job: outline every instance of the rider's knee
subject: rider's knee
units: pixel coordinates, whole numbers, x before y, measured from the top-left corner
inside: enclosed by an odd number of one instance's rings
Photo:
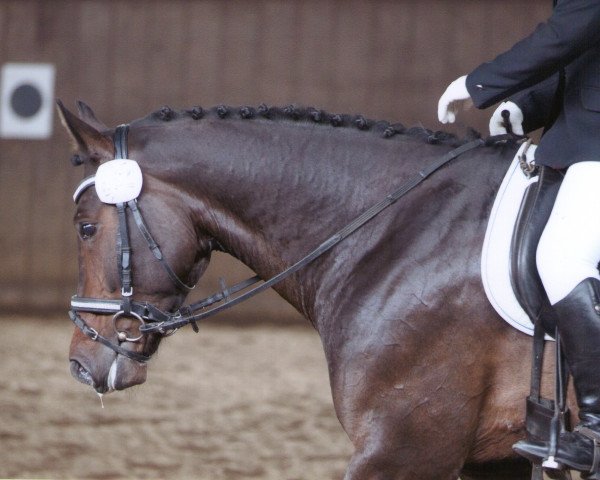
[[[551,304],[554,304],[566,297],[580,282],[589,277],[598,277],[597,262],[585,255],[572,246],[567,245],[550,235],[542,235],[536,253],[536,260],[538,272]]]

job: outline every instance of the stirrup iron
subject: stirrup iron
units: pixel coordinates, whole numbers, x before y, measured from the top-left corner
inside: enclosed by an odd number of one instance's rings
[[[543,328],[539,320],[535,324],[530,394],[527,400],[526,430],[528,439],[545,441],[549,442],[549,454],[538,462],[532,461],[532,480],[542,480],[545,472],[551,479],[564,480],[571,480],[571,474],[563,465],[555,460],[559,435],[570,428],[569,421],[569,412],[566,402],[568,372],[566,363],[561,348],[560,333],[556,332],[555,354],[556,358],[555,373],[554,400],[546,399],[541,396],[541,383],[545,340]]]

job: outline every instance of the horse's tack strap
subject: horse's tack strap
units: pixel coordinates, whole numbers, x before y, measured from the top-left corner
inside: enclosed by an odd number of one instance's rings
[[[70,305],[72,310],[102,314],[116,314],[124,310],[122,300],[120,299],[100,299],[85,297],[81,297],[74,295],[71,299]],[[156,322],[166,321],[172,318],[171,314],[166,313],[151,304],[144,302],[138,302],[131,299],[130,304],[131,312],[147,321]]]
[[[189,292],[195,288],[195,285],[189,286],[180,279],[165,259],[159,246],[150,233],[139,208],[136,199],[127,202],[127,205],[131,211],[135,222],[140,233],[141,233],[154,257],[161,263],[164,269],[172,281],[180,290]]]
[[[109,340],[105,337],[101,335],[93,328],[88,325],[73,309],[68,312],[71,320],[84,334],[92,340],[101,343],[119,354],[141,363],[145,363],[149,361],[150,357],[134,351],[127,350]]]
[[[115,149],[114,156],[115,159],[128,159],[128,145],[127,141],[129,129],[129,124],[122,124],[116,128],[113,140],[114,148]]]
[[[122,203],[117,204],[117,206],[119,227],[117,245],[118,243],[119,261],[119,269],[121,281],[121,292],[124,299],[129,299],[132,294],[131,252],[131,248],[130,244],[126,213],[126,204]],[[126,313],[129,313],[128,301],[125,307]]]
[[[79,202],[79,199],[84,192],[90,187],[95,184],[95,174],[84,179],[78,186],[75,191],[73,195],[73,199],[76,204]]]
[[[477,139],[461,146],[447,153],[434,163],[415,174],[399,188],[371,207],[345,227],[340,230],[299,261],[277,275],[237,297],[209,310],[196,314],[192,313],[205,307],[197,306],[186,307],[175,314],[171,320],[154,324],[140,325],[141,333],[161,332],[179,328],[190,323],[194,324],[198,321],[202,320],[240,303],[280,282],[305,266],[332,248],[411,190],[440,168],[459,156],[468,151],[486,144],[486,140]]]

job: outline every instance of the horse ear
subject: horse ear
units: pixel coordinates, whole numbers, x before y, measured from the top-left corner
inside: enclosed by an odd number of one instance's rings
[[[78,100],[77,103],[79,118],[83,120],[87,123],[95,128],[100,132],[110,130],[104,123],[97,119],[92,109],[87,104],[80,100]]]
[[[97,160],[105,156],[112,156],[113,150],[113,144],[111,138],[104,135],[93,126],[86,121],[79,118],[67,109],[60,100],[57,100],[57,104],[59,115],[64,126],[70,135],[73,141],[74,147],[78,150]]]

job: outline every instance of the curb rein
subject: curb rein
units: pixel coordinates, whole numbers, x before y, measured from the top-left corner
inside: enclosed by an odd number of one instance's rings
[[[151,304],[132,300],[131,251],[127,221],[127,209],[131,210],[136,225],[154,256],[160,263],[178,289],[188,292],[194,288],[183,283],[165,260],[159,247],[151,235],[146,225],[136,199],[116,204],[119,221],[117,240],[119,255],[119,270],[121,281],[121,299],[101,299],[72,296],[69,316],[74,324],[90,339],[101,343],[117,353],[141,363],[148,362],[150,356],[120,347],[121,342],[138,342],[145,334],[154,333],[168,336],[189,323],[195,332],[199,330],[197,322],[238,304],[284,280],[325,253],[421,183],[434,172],[464,153],[484,145],[493,145],[516,140],[515,135],[508,134],[476,139],[450,151],[433,163],[415,174],[396,190],[364,212],[297,262],[270,279],[235,298],[227,298],[263,280],[259,276],[255,276],[188,306],[184,306],[172,313],[164,312]],[[113,314],[112,324],[120,344],[115,344],[87,324],[77,312],[87,312],[106,315]],[[129,125],[122,125],[116,128],[113,139],[115,150],[114,159],[128,159],[127,139]],[[123,316],[139,322],[140,335],[132,338],[117,328],[117,320]],[[95,183],[93,175],[83,180],[76,189],[73,199],[76,203],[83,192]],[[224,300],[222,304],[207,310],[211,306]]]

